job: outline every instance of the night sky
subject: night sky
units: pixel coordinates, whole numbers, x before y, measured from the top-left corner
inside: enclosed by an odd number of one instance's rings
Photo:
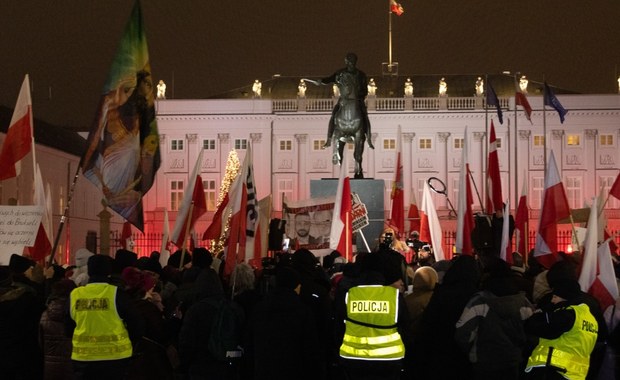
[[[379,76],[382,62],[388,61],[388,0],[247,0],[227,1],[205,0],[141,0],[154,78],[168,83],[168,98],[203,98],[251,84],[255,79],[266,80],[274,74],[285,76],[326,76],[342,66],[345,53],[351,50],[359,55],[358,66],[370,76]],[[443,74],[491,74],[506,70],[522,72],[535,81],[547,80],[550,84],[584,93],[617,93],[620,58],[620,3],[616,0],[565,1],[553,0],[490,1],[478,0],[401,0],[405,14],[392,17],[393,61],[398,61],[400,75]],[[88,130],[121,35],[133,5],[133,0],[2,0],[0,7],[0,104],[13,108],[24,74],[29,73],[33,82],[33,108],[35,116],[52,123]]]

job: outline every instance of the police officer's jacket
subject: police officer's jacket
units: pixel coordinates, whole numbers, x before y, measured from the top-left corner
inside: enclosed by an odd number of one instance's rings
[[[398,308],[398,300],[399,294],[398,289],[390,286],[372,285],[355,286],[349,290],[346,297],[346,309],[347,315],[345,320],[346,328],[342,344],[340,348],[340,356],[347,359],[364,360],[398,360],[404,358],[405,348],[397,328]]]

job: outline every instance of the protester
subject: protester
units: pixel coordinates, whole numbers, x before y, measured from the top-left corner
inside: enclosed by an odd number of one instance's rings
[[[112,260],[109,256],[101,255],[93,255],[88,260],[88,269],[89,283],[73,290],[70,296],[70,315],[74,324],[73,339],[72,360],[75,379],[102,379],[123,378],[126,374],[130,359],[133,353],[133,345],[143,336],[143,325],[139,316],[127,294],[116,286],[108,283],[112,272]]]

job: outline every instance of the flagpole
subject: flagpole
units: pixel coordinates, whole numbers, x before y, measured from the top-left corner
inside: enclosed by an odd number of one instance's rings
[[[391,73],[392,61],[392,19],[391,2],[392,1],[388,0],[388,69]]]
[[[485,142],[482,147],[483,152],[482,167],[481,173],[481,177],[486,184],[486,179],[488,167],[488,148],[484,151],[488,144],[487,142],[488,140],[488,105],[487,98],[488,94],[485,92],[484,97],[485,121],[485,125],[484,140]],[[490,86],[488,80],[488,74],[485,74],[485,91],[487,91]],[[483,214],[486,214],[485,205],[482,201],[480,201]],[[486,186],[483,186],[483,194],[486,200]],[[478,195],[479,199],[480,199],[480,195]],[[475,188],[475,181],[474,186]]]
[[[518,182],[518,161],[517,157],[518,147],[518,123],[517,116],[518,118],[517,108],[517,104],[516,93],[515,95],[515,111],[514,142],[514,178],[514,191],[515,197],[514,199],[515,211],[518,206],[519,195]],[[514,78],[515,92],[517,87],[517,75],[520,73],[515,73]],[[509,178],[511,178],[510,172],[511,172],[509,165]],[[510,151],[508,156],[511,157]]]
[[[529,231],[528,226],[529,224],[527,220],[524,224],[524,239],[525,237],[524,244],[525,251],[524,254],[524,261],[527,268],[528,263],[529,249]]]
[[[67,218],[68,211],[71,204],[75,188],[76,183],[79,177],[79,173],[81,166],[81,162],[77,167],[70,189],[65,207],[62,215],[60,221],[59,225],[52,249],[49,261],[48,262],[48,267],[52,265],[54,258],[59,242],[64,225]]]
[[[547,96],[546,90],[546,86],[544,86],[543,91],[543,143],[544,153],[543,157],[544,163],[544,177],[546,177],[547,171],[547,137],[546,114],[546,110],[545,99]],[[543,75],[543,83],[546,83],[544,73]]]
[[[359,235],[361,236],[364,244],[367,251],[368,252],[370,252],[370,248],[368,244],[364,234],[363,233],[361,229],[359,230],[358,231]]]
[[[181,270],[183,266],[184,258],[187,246],[187,236],[188,238],[191,223],[190,223],[192,216],[194,205],[194,201],[192,201],[189,209],[188,216],[186,220],[186,224],[187,224],[183,242],[182,247],[181,259],[179,265],[179,270]]]

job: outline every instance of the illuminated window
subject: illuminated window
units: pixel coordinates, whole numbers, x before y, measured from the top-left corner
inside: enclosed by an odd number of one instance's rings
[[[545,143],[545,137],[542,135],[534,135],[533,138],[533,146],[536,147],[544,147]]]
[[[610,147],[614,146],[614,136],[610,134],[601,134],[603,135],[599,135],[599,142],[600,146]]]
[[[566,142],[567,146],[580,146],[580,135],[574,134],[568,134],[566,137]]]
[[[419,149],[432,149],[432,139],[428,138],[421,138],[419,141]]]
[[[215,150],[216,148],[216,144],[215,139],[207,139],[203,140],[203,149],[206,150]]]
[[[464,138],[454,138],[454,149],[462,149],[464,144]]]
[[[184,181],[176,181],[174,180],[170,182],[170,211],[178,211],[183,198],[184,186]]]
[[[394,139],[383,139],[383,146],[384,150],[395,150],[396,148],[396,140]]]
[[[321,139],[317,140],[313,140],[313,150],[315,151],[324,150],[324,148],[323,147],[326,141],[327,140]]]
[[[544,190],[544,177],[532,177],[531,186],[532,186],[531,191],[532,196],[531,197],[530,204],[532,209],[541,209],[543,192]]]
[[[235,139],[234,145],[236,150],[246,150],[247,148],[247,139]]]
[[[566,186],[566,193],[568,200],[569,206],[572,208],[578,208],[583,205],[582,188],[582,177],[567,177],[565,182]]]
[[[203,188],[205,196],[207,208],[208,211],[215,211],[216,209],[217,194],[216,191],[216,180],[203,180]]]
[[[184,149],[184,140],[178,139],[173,139],[172,138],[170,147],[171,151],[183,151]]]
[[[282,151],[291,151],[292,149],[292,140],[280,140],[279,143],[279,150]]]

